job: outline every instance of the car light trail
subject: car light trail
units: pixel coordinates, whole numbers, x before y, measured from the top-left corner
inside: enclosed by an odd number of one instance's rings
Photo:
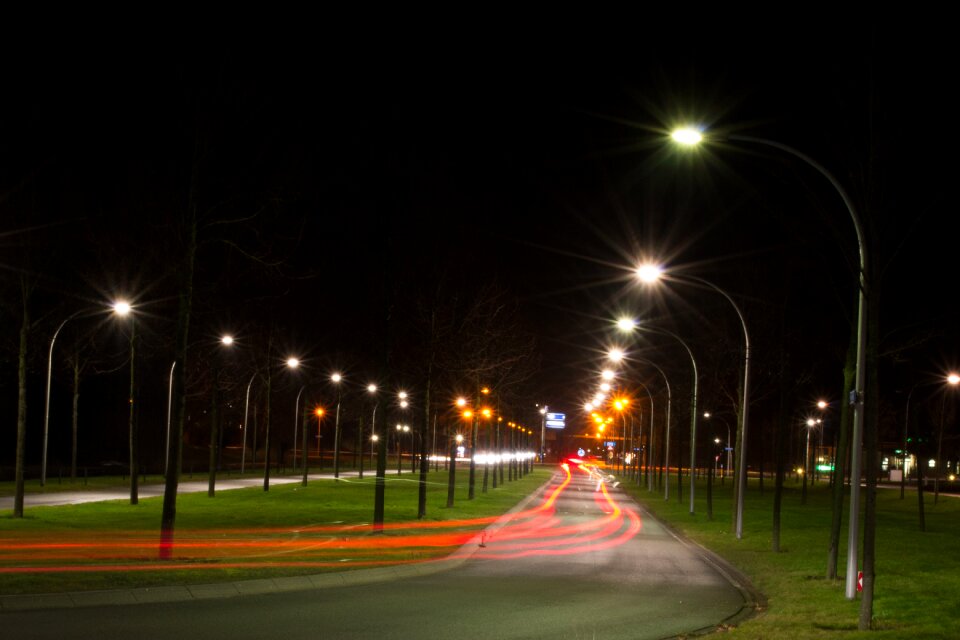
[[[396,523],[383,526],[388,535],[374,535],[371,524],[310,525],[293,528],[197,530],[180,536],[175,546],[177,556],[171,561],[152,561],[158,547],[156,532],[124,532],[105,540],[102,533],[73,536],[70,540],[22,536],[0,539],[0,574],[287,568],[369,567],[467,557],[482,560],[502,560],[539,555],[548,556],[575,554],[620,545],[639,533],[642,524],[635,510],[621,508],[607,490],[605,476],[593,466],[574,460],[577,472],[598,483],[589,519],[572,522],[557,513],[557,505],[574,478],[569,464],[563,464],[557,482],[546,491],[540,505],[509,515],[505,520],[495,517],[434,522]],[[499,520],[503,523],[493,534],[483,533],[484,545],[481,549],[471,544],[479,539],[477,530]],[[453,555],[436,555],[449,549]]]

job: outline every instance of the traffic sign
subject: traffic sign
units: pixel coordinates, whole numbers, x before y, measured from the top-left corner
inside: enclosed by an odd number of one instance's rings
[[[561,429],[565,428],[565,413],[546,413],[545,426],[554,429]]]

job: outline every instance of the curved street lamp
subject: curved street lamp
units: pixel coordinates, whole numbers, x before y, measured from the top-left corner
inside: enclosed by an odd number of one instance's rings
[[[337,404],[335,416],[334,453],[334,478],[339,480],[340,446],[340,411],[342,395],[342,389],[341,385],[343,378],[339,372],[336,372],[331,375],[330,380],[337,388]]]
[[[71,314],[59,324],[51,338],[48,351],[48,364],[46,382],[43,437],[40,486],[45,486],[47,470],[47,457],[49,433],[49,420],[52,374],[52,361],[54,345],[60,332],[69,321],[83,314],[92,312],[94,309],[81,309]],[[130,304],[122,299],[115,302],[109,307],[112,313],[121,317],[125,317],[131,312],[132,308]]]
[[[697,415],[698,381],[698,371],[695,358],[688,344],[676,334],[660,327],[640,326],[636,320],[629,318],[622,318],[617,321],[618,328],[623,331],[641,330],[670,336],[679,342],[687,352],[691,362],[693,379],[691,399],[691,423],[690,430],[691,436],[690,513],[694,514],[694,493],[695,489],[693,473],[695,458],[696,425]],[[664,492],[664,499],[669,500],[669,444],[670,426],[669,419],[667,424],[665,457],[666,477]],[[678,460],[678,475],[681,467]]]
[[[858,553],[861,463],[863,434],[864,389],[866,380],[866,354],[865,350],[867,313],[866,298],[869,288],[867,251],[863,226],[852,200],[837,179],[819,163],[807,155],[787,145],[759,137],[731,134],[724,136],[726,140],[756,144],[774,148],[800,160],[815,170],[828,180],[843,201],[855,229],[858,244],[859,262],[858,287],[858,307],[855,387],[851,394],[850,403],[853,407],[853,429],[851,449],[851,478],[857,479],[850,482],[850,509],[848,521],[848,547],[845,593],[847,600],[856,598],[858,566]],[[670,136],[676,141],[687,146],[699,144],[703,139],[702,131],[688,127],[674,131]],[[872,586],[873,575],[866,577]]]
[[[740,308],[728,293],[711,282],[696,276],[685,275],[681,277],[671,275],[669,279],[680,281],[692,281],[703,285],[722,295],[733,307],[740,321],[744,337],[744,350],[743,385],[741,404],[740,447],[737,471],[735,530],[737,539],[742,539],[744,495],[747,478],[746,469],[746,462],[749,404],[749,378],[750,344],[749,334],[743,314]],[[637,277],[644,282],[651,283],[659,281],[664,275],[662,268],[656,265],[641,265],[637,270]],[[693,457],[695,453],[695,443],[691,441],[691,513],[693,513]],[[697,415],[694,410],[694,420]]]

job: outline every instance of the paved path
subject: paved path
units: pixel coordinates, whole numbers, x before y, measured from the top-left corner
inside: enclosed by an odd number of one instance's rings
[[[639,509],[630,498],[577,470],[569,480],[560,472],[547,488],[443,562],[302,578],[188,588],[155,591],[151,602],[117,606],[118,601],[134,603],[149,596],[146,590],[101,593],[101,605],[89,597],[84,603],[61,595],[58,609],[12,611],[8,605],[0,615],[0,628],[16,629],[16,638],[167,638],[174,637],[231,638],[458,638],[665,638],[709,628],[745,617],[755,606],[749,590],[724,564],[692,544],[683,542]]]
[[[128,487],[101,487],[77,490],[55,491],[43,493],[27,493],[24,497],[24,508],[73,504],[112,500],[129,500],[130,492]],[[263,477],[231,478],[217,477],[216,491],[255,487],[263,487]],[[207,492],[208,488],[208,479],[192,481],[181,481],[178,486],[178,494]],[[164,484],[146,484],[139,487],[137,495],[141,498],[146,498],[162,496],[164,491]],[[301,482],[302,475],[271,477],[270,484],[277,485]],[[12,509],[14,504],[14,496],[0,497],[0,510]],[[333,479],[333,473],[327,474],[310,474],[307,479]],[[357,472],[350,471],[339,474],[343,477],[357,476]]]

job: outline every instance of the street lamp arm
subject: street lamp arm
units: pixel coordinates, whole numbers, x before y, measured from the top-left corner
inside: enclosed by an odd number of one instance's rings
[[[860,217],[852,200],[846,190],[833,175],[823,165],[804,153],[785,144],[757,137],[734,134],[727,137],[731,140],[752,143],[773,147],[797,158],[809,165],[827,179],[838,193],[847,209],[854,226],[857,237],[860,266],[860,286],[865,292],[867,287],[866,275],[867,261],[867,255],[864,230]]]
[[[692,280],[708,287],[720,294],[732,305],[740,320],[744,336],[745,344],[745,350],[749,355],[750,345],[750,341],[746,323],[744,317],[740,308],[728,293],[711,282],[697,276],[685,275],[682,278],[686,280]]]
[[[61,322],[53,334],[50,343],[48,353],[48,366],[46,384],[46,390],[44,420],[43,445],[42,452],[41,487],[45,485],[46,475],[48,442],[49,426],[49,416],[52,375],[52,359],[55,342],[60,332],[67,323],[81,314],[89,311],[89,309],[81,309],[74,312]]]
[[[848,601],[856,598],[856,580],[858,564],[858,552],[860,497],[861,453],[863,434],[864,389],[866,377],[866,324],[867,320],[866,299],[868,288],[867,265],[867,252],[864,231],[861,220],[852,201],[844,188],[826,168],[805,154],[787,145],[762,138],[730,134],[729,139],[768,146],[784,152],[803,161],[825,177],[836,190],[845,204],[856,231],[860,262],[857,331],[857,347],[854,396],[851,400],[854,415],[850,463],[851,488],[850,505],[850,516],[848,528],[847,572],[845,586],[845,594]]]

